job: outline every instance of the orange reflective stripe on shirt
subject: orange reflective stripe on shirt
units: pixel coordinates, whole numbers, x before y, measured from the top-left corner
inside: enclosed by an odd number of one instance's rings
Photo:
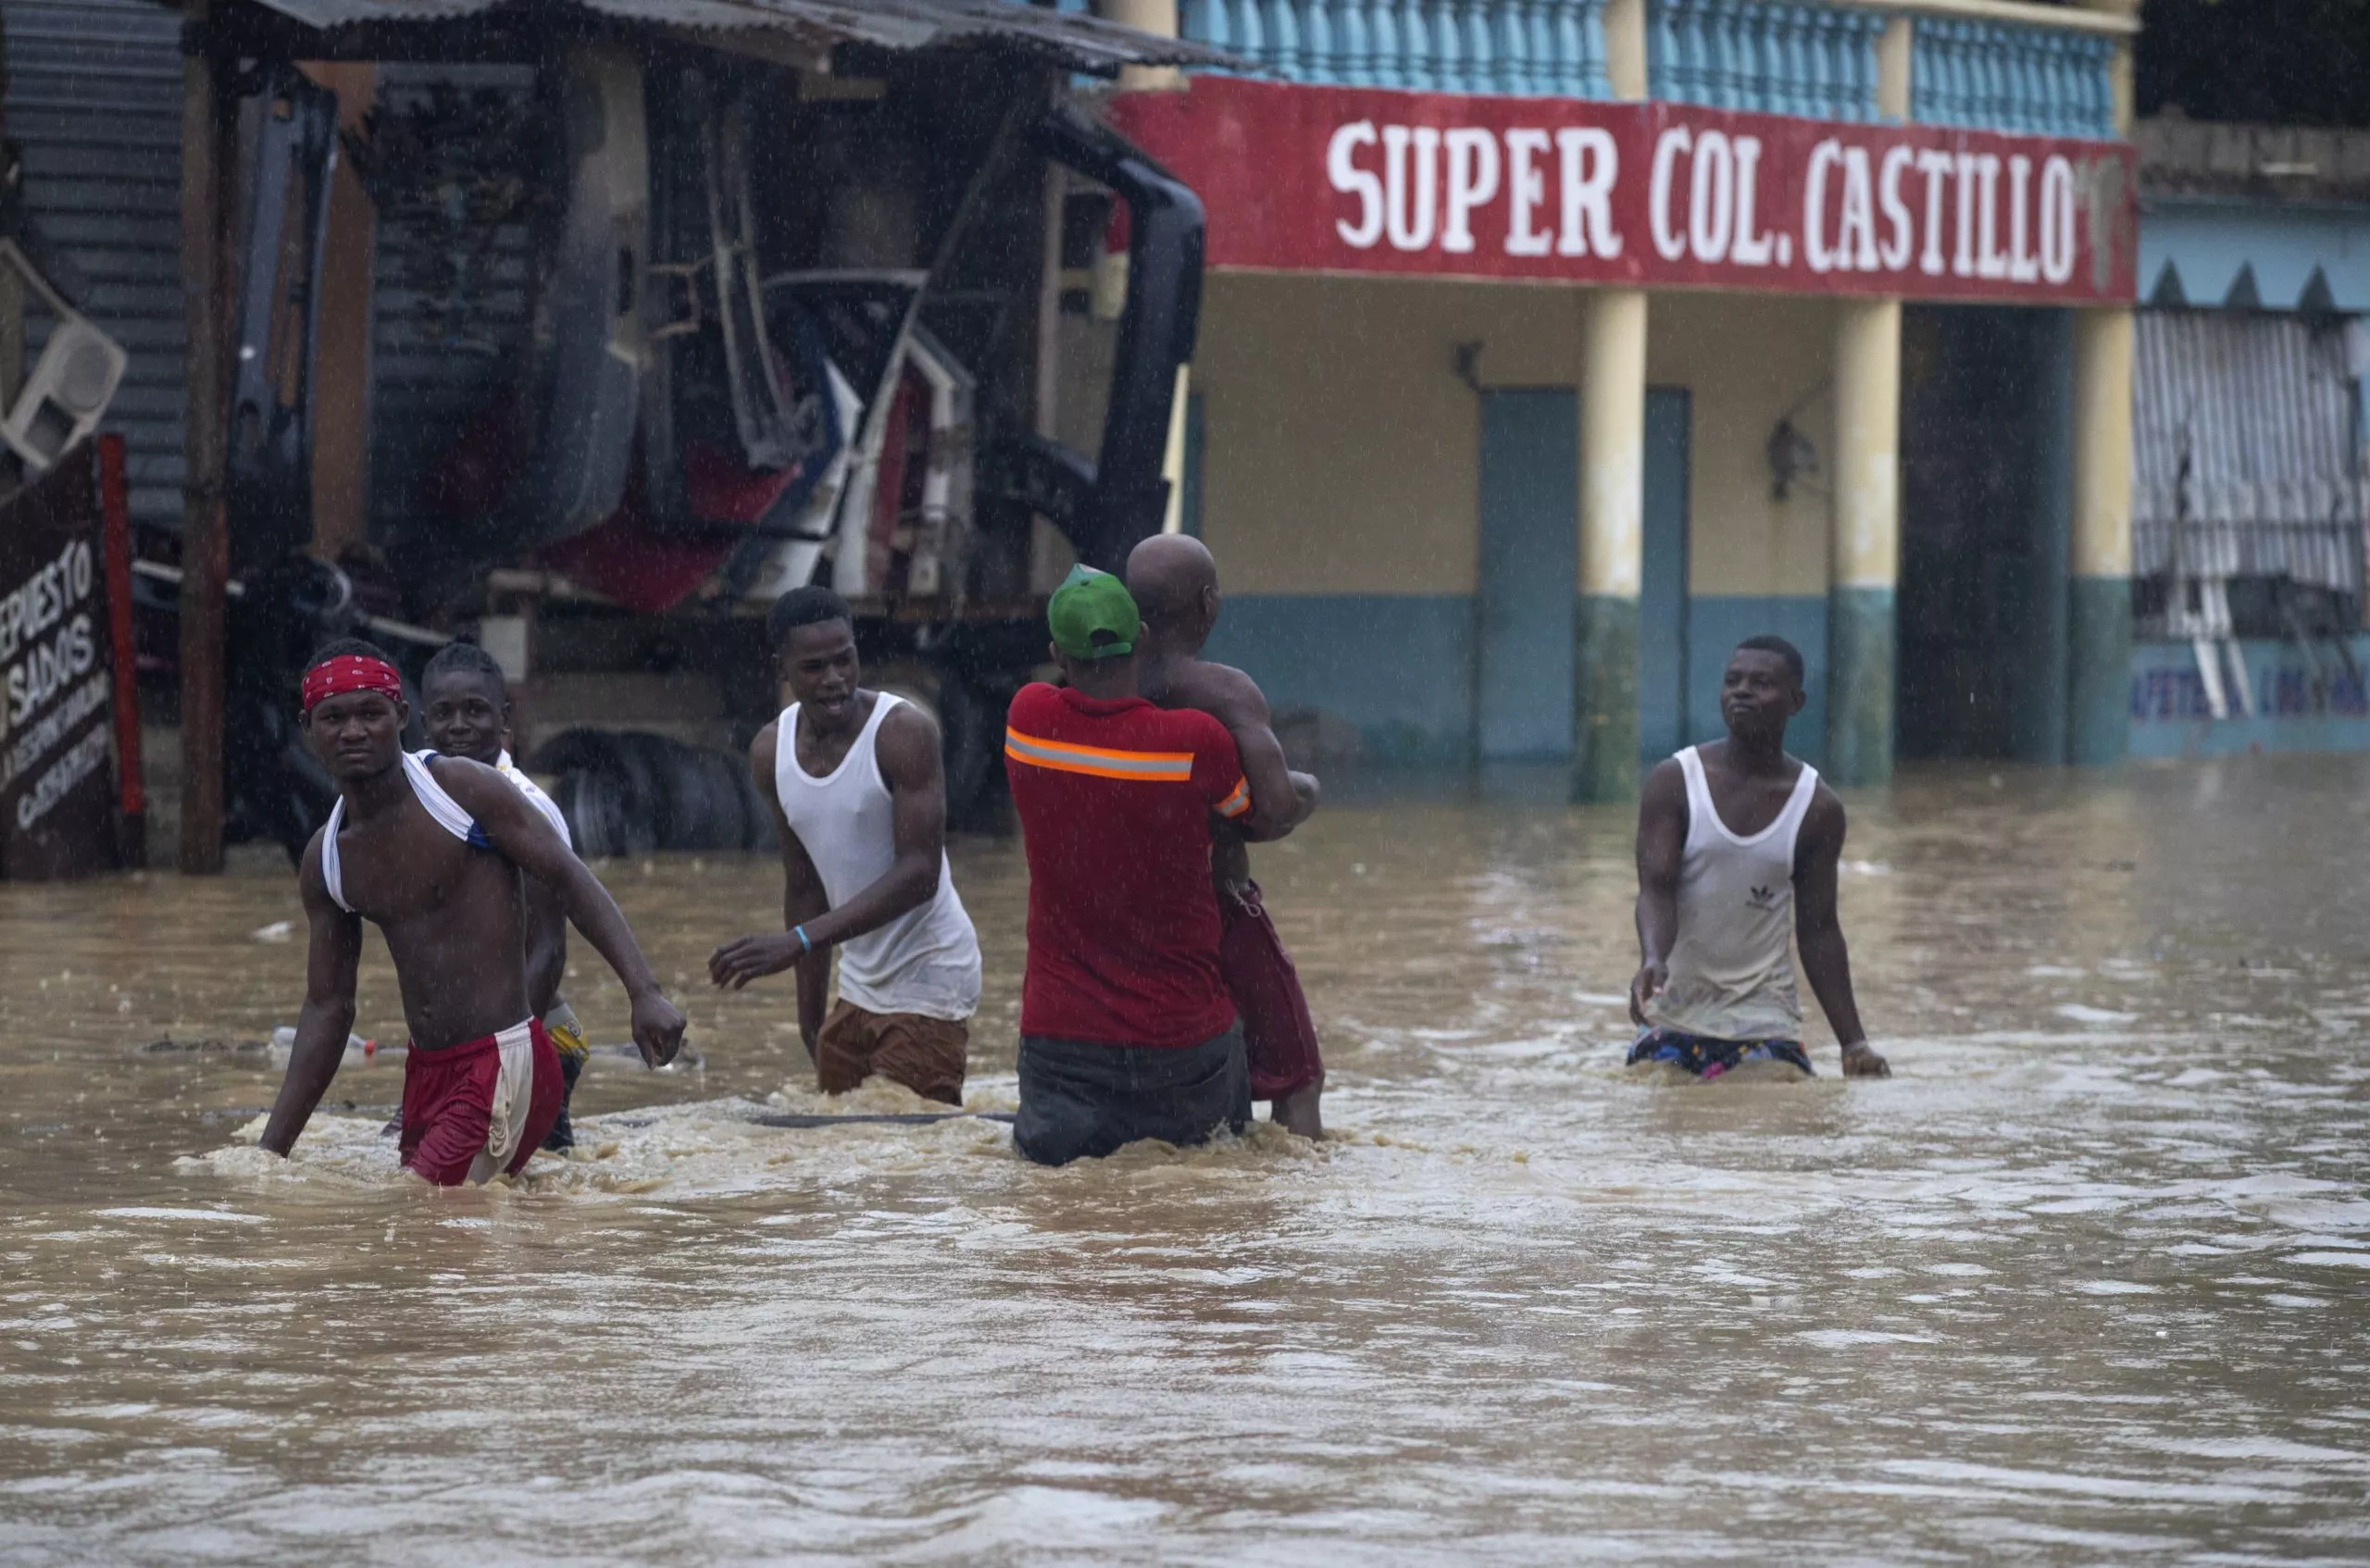
[[[1195,757],[1192,753],[1145,753],[1116,750],[1054,741],[1025,735],[1008,726],[1004,753],[1015,761],[1055,770],[1121,780],[1191,783]]]
[[[1252,804],[1246,779],[1239,779],[1232,791],[1215,808],[1218,815],[1229,818],[1241,815],[1248,812]]]

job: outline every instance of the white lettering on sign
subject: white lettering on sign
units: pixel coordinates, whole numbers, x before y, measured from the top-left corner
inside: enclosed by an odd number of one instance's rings
[[[1915,166],[1925,178],[1925,242],[1919,263],[1921,272],[1934,276],[1941,276],[1945,266],[1942,249],[1944,188],[1954,165],[1951,154],[1928,149],[1917,154]]]
[[[1430,248],[1437,230],[1440,132],[1436,128],[1392,125],[1384,128],[1386,205],[1386,234],[1392,247],[1408,253]]]
[[[2072,277],[2075,265],[2075,179],[2071,162],[2063,156],[2053,156],[2045,160],[2041,183],[2039,238],[2042,277],[2052,285],[2063,284]]]
[[[1328,153],[1328,179],[1333,190],[1358,197],[1361,216],[1355,225],[1337,219],[1336,230],[1343,243],[1356,249],[1370,249],[1381,236],[1384,221],[1382,183],[1378,176],[1355,164],[1358,148],[1376,145],[1377,131],[1371,120],[1361,120],[1341,125],[1331,137]]]
[[[1889,149],[1882,162],[1878,177],[1878,197],[1890,233],[1880,248],[1879,260],[1885,272],[1899,272],[1906,268],[1913,247],[1914,225],[1913,214],[1901,194],[1901,178],[1915,164],[1913,150],[1903,145]]]
[[[0,601],[0,662],[15,658],[19,648],[44,633],[62,617],[67,609],[91,594],[94,581],[94,553],[88,541],[77,541],[69,544],[49,564],[38,569]]]
[[[1656,253],[1668,262],[1680,260],[1687,255],[1687,237],[1677,230],[1672,218],[1671,197],[1678,159],[1689,153],[1693,137],[1683,126],[1665,130],[1658,140],[1652,164],[1649,202],[1649,223]]]
[[[1648,217],[1655,249],[1665,260],[1757,268],[1792,266],[1794,243],[1790,232],[1763,228],[1760,188],[1765,143],[1760,137],[1709,129],[1695,136],[1684,128],[1671,128],[1657,140],[1649,182]],[[1679,219],[1681,180],[1686,184],[1684,226]]]
[[[88,717],[106,705],[110,691],[108,675],[103,672],[90,676],[70,696],[14,738],[5,755],[0,755],[0,790],[31,769]]]
[[[2037,281],[2039,276],[2038,260],[2029,248],[2030,236],[2027,213],[2031,167],[2031,159],[2013,155],[2008,161],[2010,186],[2009,201],[2010,232],[2008,276],[2013,282],[2027,283]]]
[[[1879,269],[1879,258],[1876,240],[1876,216],[1872,172],[1867,148],[1855,145],[1845,149],[1842,221],[1842,248],[1848,253],[1850,269],[1872,274]]]
[[[97,653],[91,615],[83,613],[76,615],[52,640],[36,645],[7,669],[6,679],[9,728],[14,729],[68,685],[93,668]]]
[[[1338,126],[1328,139],[1326,162],[1328,186],[1356,202],[1355,218],[1336,217],[1333,229],[1343,243],[1358,250],[1370,250],[1386,239],[1395,251],[1470,254],[1478,248],[1476,218],[1503,200],[1506,215],[1504,254],[1521,256],[1565,255],[1618,258],[1625,243],[1613,219],[1612,200],[1620,165],[1613,135],[1600,128],[1514,128],[1500,134],[1484,129],[1386,125],[1360,119]],[[1540,221],[1550,204],[1545,159],[1552,147],[1557,157],[1555,223],[1550,228]],[[1381,154],[1379,170],[1360,160],[1378,146]]]
[[[1497,197],[1501,174],[1498,138],[1489,131],[1461,128],[1448,131],[1444,139],[1447,156],[1448,192],[1441,249],[1453,254],[1469,254],[1474,248],[1471,222],[1475,212]]]
[[[52,765],[28,791],[19,798],[15,813],[19,829],[27,829],[67,797],[74,788],[104,764],[108,753],[109,737],[106,726],[95,726]]]
[[[1546,131],[1534,128],[1520,128],[1508,131],[1505,137],[1508,170],[1509,224],[1505,248],[1508,255],[1528,256],[1548,255],[1554,240],[1552,231],[1536,228],[1536,214],[1545,200],[1545,172],[1533,161],[1547,152],[1553,143]]]
[[[1595,255],[1606,259],[1619,258],[1624,243],[1612,220],[1611,199],[1619,169],[1618,146],[1609,132],[1600,128],[1564,128],[1555,134],[1561,167],[1562,222],[1558,254],[1569,256]]]
[[[1829,173],[1841,163],[1840,143],[1829,138],[1816,144],[1810,157],[1804,189],[1803,214],[1804,255],[1811,272],[1823,274],[1837,268],[1835,255],[1826,246],[1826,196]]]
[[[1977,275],[1974,255],[1974,206],[1976,189],[1975,172],[1977,160],[1973,155],[1959,153],[1953,157],[1953,173],[1956,183],[1956,244],[1952,271],[1955,277],[1968,278]]]
[[[1989,280],[2005,280],[2009,275],[2007,254],[1998,248],[1999,185],[2001,160],[1997,156],[1985,154],[1975,158],[1979,186],[1978,202],[1979,219],[1977,276]]]
[[[1706,130],[1695,143],[1689,205],[1688,239],[1694,259],[1716,264],[1727,259],[1734,227],[1736,190],[1735,165],[1728,137],[1719,130]]]
[[[1740,135],[1733,140],[1736,169],[1736,233],[1729,258],[1738,265],[1756,267],[1769,266],[1777,247],[1767,232],[1756,232],[1759,166],[1763,144],[1759,137]]]
[[[1624,188],[1622,138],[1604,125],[1389,123],[1378,117],[1347,120],[1331,128],[1323,156],[1327,185],[1344,199],[1329,216],[1333,235],[1351,251],[1474,259],[1474,270],[1524,275],[1548,257],[1613,260],[1625,255],[1624,224],[1644,223],[1653,269],[1669,263],[1685,281],[1715,282],[1707,268],[1787,273],[1798,265],[1847,292],[1911,292],[1914,276],[2033,289],[2065,286],[2077,269],[2085,185],[2077,158],[2038,143],[2022,152],[1965,141],[1947,150],[1871,128],[1817,125],[1792,142],[1749,117],[1656,126],[1649,153]],[[1533,265],[1527,268],[1484,259],[1493,253]],[[37,603],[17,617],[28,627],[39,619]]]

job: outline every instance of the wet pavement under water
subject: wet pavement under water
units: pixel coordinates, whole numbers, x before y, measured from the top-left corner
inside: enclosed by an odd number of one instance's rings
[[[237,1141],[278,1081],[262,1042],[299,1001],[303,927],[286,865],[256,854],[212,882],[168,875],[0,892],[0,1562],[1538,1562],[2370,1561],[2370,1224],[2363,1141],[2370,1045],[2370,760],[2258,758],[2123,774],[1938,772],[1856,800],[1842,893],[1865,1014],[1897,1077],[1840,1083],[1831,1039],[1813,1024],[1817,1080],[1682,1084],[1622,1069],[1632,887],[1627,813],[1444,803],[1332,809],[1259,864],[1328,1046],[1331,1139],[1319,1147],[1273,1130],[1187,1154],[1152,1146],[1055,1172],[1024,1165],[996,1122],[756,1127],[754,1111],[921,1110],[879,1085],[831,1104],[808,1091],[786,982],[725,999],[692,979],[717,940],[778,919],[779,873],[763,860],[609,864],[604,873],[690,1014],[701,1067],[658,1075],[597,1057],[578,1099],[586,1158],[538,1161],[518,1187],[434,1194],[401,1179],[379,1126],[398,1097],[400,1058],[350,1064],[289,1165]],[[1009,1109],[1026,879],[1017,843],[962,841],[953,862],[988,955],[970,1102]],[[572,997],[598,1039],[623,1039],[622,995],[579,942]],[[375,934],[362,972],[362,1033],[401,1039],[393,978]]]

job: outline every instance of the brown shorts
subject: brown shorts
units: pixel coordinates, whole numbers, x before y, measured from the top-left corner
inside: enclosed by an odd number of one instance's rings
[[[904,1085],[926,1099],[961,1105],[967,1048],[967,1022],[944,1020],[913,1014],[879,1014],[842,1001],[835,1003],[817,1038],[815,1053],[819,1090],[833,1094],[847,1092],[876,1074]]]

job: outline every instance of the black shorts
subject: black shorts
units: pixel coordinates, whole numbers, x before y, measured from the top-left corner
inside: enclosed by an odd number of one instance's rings
[[[1022,1036],[1018,1055],[1019,1107],[1015,1125],[1015,1147],[1038,1164],[1059,1165],[1082,1157],[1101,1157],[1138,1139],[1156,1139],[1179,1145],[1203,1144],[1222,1126],[1240,1133],[1249,1123],[1252,1094],[1240,1025],[1196,1046],[1170,1049],[1104,1045]]]

